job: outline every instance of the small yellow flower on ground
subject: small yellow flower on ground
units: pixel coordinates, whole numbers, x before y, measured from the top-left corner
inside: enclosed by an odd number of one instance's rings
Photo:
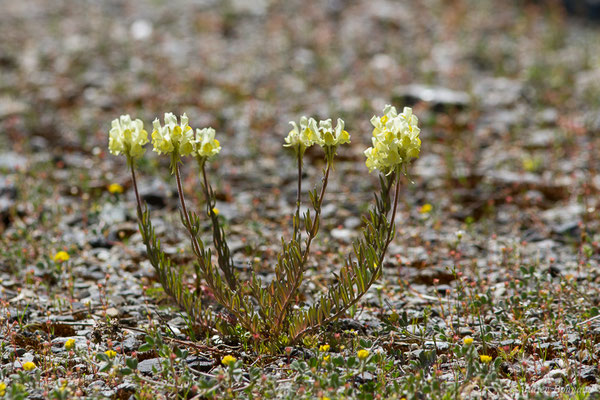
[[[222,360],[222,364],[226,366],[230,366],[234,364],[237,360],[234,356],[229,355],[225,355]]]
[[[427,203],[420,207],[419,212],[422,214],[426,214],[431,212],[433,207],[432,206],[431,204]]]
[[[329,344],[325,344],[320,346],[319,351],[324,352],[328,352],[330,348],[330,345]]]
[[[27,362],[26,362],[22,365],[23,369],[27,371],[31,371],[35,369],[36,367],[35,363],[29,361]]]
[[[492,357],[487,355],[480,355],[480,361],[484,363],[488,363],[492,361]]]
[[[124,188],[119,184],[117,183],[113,183],[108,186],[108,191],[113,194],[117,194],[122,193],[124,192]]]
[[[60,262],[58,263],[64,262],[69,260],[70,258],[69,254],[65,251],[60,251],[56,253],[53,258],[55,262]]]
[[[111,359],[116,357],[117,353],[113,350],[108,350],[104,352],[106,353],[105,354],[110,358],[111,358]]]
[[[463,340],[464,344],[467,345],[471,345],[473,343],[474,339],[470,337],[465,337]]]
[[[7,387],[6,383],[2,382],[0,382],[0,397],[4,396],[5,394],[6,389]]]
[[[68,339],[65,343],[64,345],[65,349],[70,350],[74,349],[75,347],[75,340],[73,339]]]
[[[323,361],[326,363],[330,361],[330,355],[326,355],[323,357]]]
[[[369,355],[369,350],[363,349],[362,349],[357,352],[358,359],[359,358],[361,360],[365,360]]]

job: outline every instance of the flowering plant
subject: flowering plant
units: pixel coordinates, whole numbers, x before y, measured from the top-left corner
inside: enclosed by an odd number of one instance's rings
[[[395,107],[388,105],[384,108],[382,117],[375,116],[370,120],[374,127],[372,141],[373,146],[364,151],[367,158],[366,164],[370,171],[376,169],[388,175],[401,167],[405,168],[411,160],[419,157],[421,142],[419,137],[418,118],[412,112],[411,108],[405,107],[402,114],[398,114]]]
[[[297,342],[306,335],[344,315],[347,310],[359,301],[380,275],[386,251],[396,229],[393,221],[397,206],[401,173],[405,173],[411,160],[419,156],[420,145],[418,121],[409,107],[398,115],[394,107],[386,106],[383,117],[373,117],[373,146],[365,151],[369,171],[379,170],[381,187],[376,197],[375,206],[364,220],[363,236],[354,242],[353,249],[329,290],[308,307],[298,307],[297,302],[312,244],[319,231],[322,206],[338,146],[350,142],[350,135],[345,129],[344,120],[338,119],[334,129],[331,119],[317,122],[314,118],[301,117],[299,124],[291,121],[292,129],[286,137],[284,146],[293,149],[297,162],[298,175],[296,207],[292,225],[293,233],[288,241],[282,239],[282,247],[274,267],[275,277],[269,284],[265,284],[254,274],[244,280],[235,272],[224,229],[218,217],[215,196],[208,179],[207,162],[220,152],[221,147],[212,128],[193,130],[185,113],[179,120],[171,113],[165,113],[163,127],[157,119],[153,122],[152,143],[156,153],[170,155],[172,173],[176,179],[181,211],[181,220],[189,235],[195,259],[195,289],[191,290],[182,281],[182,277],[162,250],[153,228],[146,206],[142,204],[137,187],[135,162],[144,152],[143,146],[149,141],[142,122],[123,116],[113,121],[110,132],[109,149],[114,155],[125,154],[131,170],[141,234],[150,260],[166,293],[194,320],[209,329],[210,315],[201,308],[201,285],[208,287],[217,302],[227,310],[229,317],[215,323],[222,333],[232,333],[239,327],[251,334],[257,345],[273,349]],[[180,165],[187,155],[196,158],[206,204],[206,213],[212,225],[213,241],[217,262],[213,265],[212,252],[199,237],[203,217],[188,210],[182,189]],[[323,147],[326,165],[320,189],[309,192],[313,209],[300,216],[303,156],[306,149],[316,144]],[[304,241],[300,232],[303,224],[306,234]]]

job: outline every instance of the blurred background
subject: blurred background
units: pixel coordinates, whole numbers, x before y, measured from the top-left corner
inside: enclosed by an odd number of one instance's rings
[[[235,174],[243,160],[256,160],[266,172],[276,170],[280,158],[290,158],[280,147],[292,121],[305,114],[320,118],[344,118],[353,143],[339,154],[349,164],[341,168],[365,177],[363,152],[370,143],[370,118],[388,104],[413,106],[422,123],[423,153],[413,169],[417,202],[437,198],[436,189],[452,190],[437,201],[460,220],[480,218],[491,204],[518,202],[550,208],[577,200],[578,196],[600,182],[594,170],[598,167],[597,134],[600,128],[600,48],[597,0],[539,1],[448,0],[406,1],[376,0],[288,0],[58,1],[3,1],[0,22],[0,167],[9,170],[25,166],[27,153],[64,165],[92,169],[91,160],[98,158],[121,165],[123,160],[106,155],[107,133],[111,120],[126,112],[144,120],[149,130],[153,119],[165,112],[187,113],[193,127],[214,126],[223,145],[223,174]],[[105,169],[89,172],[99,180]]]

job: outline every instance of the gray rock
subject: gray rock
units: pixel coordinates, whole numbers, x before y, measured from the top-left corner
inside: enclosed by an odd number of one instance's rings
[[[549,377],[545,377],[533,383],[532,388],[537,389],[552,387],[556,386],[556,382],[555,379]]]
[[[551,370],[547,375],[546,373],[546,377],[554,379],[566,379],[568,375],[566,370],[562,369]]]
[[[99,216],[99,220],[107,224],[108,225],[112,225],[118,223],[124,222],[127,218],[127,214],[125,209],[123,205],[119,204],[106,203],[102,209]]]
[[[355,381],[360,384],[372,381],[374,381],[377,377],[373,374],[367,371],[364,372],[359,374],[354,377]]]
[[[186,360],[189,367],[202,372],[209,372],[214,366],[214,362],[208,358],[195,356],[189,356]]]
[[[356,217],[348,217],[344,222],[344,226],[345,228],[353,230],[358,228],[362,225],[362,221],[360,218]]]
[[[331,230],[331,236],[336,240],[346,243],[351,243],[354,236],[355,236],[355,232],[352,230],[344,228],[340,229],[335,229]]]
[[[128,336],[128,337],[124,339],[122,344],[123,348],[123,349],[126,353],[130,353],[135,350],[139,347],[140,341],[136,339],[136,338],[132,336]]]
[[[442,87],[424,85],[420,84],[413,84],[411,85],[403,86],[397,89],[394,95],[399,102],[415,103],[420,101],[430,103],[432,104],[433,108],[441,110],[450,107],[464,108],[468,106],[470,102],[470,96],[465,92],[457,91]]]
[[[582,365],[578,371],[578,375],[580,380],[586,383],[597,383],[598,371],[597,367],[588,365]]]
[[[338,205],[334,203],[327,203],[326,205],[322,207],[321,212],[322,219],[323,218],[327,218],[331,217],[335,215],[338,209]]]
[[[510,106],[517,102],[521,96],[523,88],[523,83],[519,81],[507,79],[509,78],[499,77],[501,78],[485,78],[477,80],[477,81],[473,90],[474,94],[484,107],[492,108],[493,107]]]
[[[160,370],[160,358],[153,358],[145,360],[144,360],[138,363],[138,369],[141,373],[148,374],[152,374],[153,372],[153,366],[156,370]]]
[[[441,156],[431,153],[427,154],[423,154],[415,163],[413,170],[414,175],[421,177],[426,181],[430,179],[443,177],[446,173],[446,164]]]
[[[424,343],[424,347],[428,349],[435,349],[441,351],[445,351],[449,349],[450,347],[450,343],[442,341],[436,341],[438,342],[431,341],[427,341]]]
[[[533,131],[527,138],[525,142],[525,147],[532,149],[536,149],[545,148],[552,146],[555,141],[556,134],[554,130],[550,129],[543,129],[541,130]]]
[[[11,172],[16,172],[14,171],[20,170],[24,171],[27,168],[28,162],[27,158],[18,153],[14,152],[5,152],[0,155],[0,170],[7,170]]]
[[[567,223],[572,223],[580,220],[580,215],[584,212],[584,208],[581,204],[573,203],[572,204],[560,206],[550,209],[543,211],[541,214],[542,219],[551,224],[554,223],[560,224]]]
[[[116,390],[117,398],[122,399],[129,398],[129,397],[134,395],[136,390],[136,386],[133,383],[129,382],[123,382],[115,388]]]
[[[88,385],[88,390],[98,391],[106,387],[106,385],[104,381],[100,380],[95,380]]]
[[[25,103],[10,97],[4,96],[0,98],[0,120],[10,116],[16,115],[20,115],[25,113],[29,110],[29,106]]]

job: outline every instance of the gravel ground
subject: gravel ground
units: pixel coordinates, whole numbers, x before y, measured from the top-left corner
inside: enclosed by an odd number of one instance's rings
[[[429,398],[511,398],[599,396],[600,326],[599,221],[600,159],[600,24],[569,15],[556,2],[428,1],[347,0],[277,2],[268,0],[72,1],[30,0],[3,4],[0,21],[0,380],[10,398],[200,398],[205,397],[366,398]],[[421,122],[422,151],[403,183],[396,220],[397,232],[386,257],[383,277],[351,313],[287,353],[261,355],[236,338],[191,334],[187,319],[162,292],[138,232],[133,191],[124,160],[110,155],[107,149],[109,122],[125,112],[143,119],[147,127],[165,112],[188,113],[192,127],[214,126],[223,149],[209,170],[240,276],[247,277],[250,264],[268,282],[282,236],[289,237],[296,196],[296,172],[293,158],[282,146],[290,122],[308,114],[317,118],[344,118],[353,143],[340,150],[324,204],[322,226],[305,280],[302,302],[308,304],[331,283],[360,228],[378,180],[365,166],[363,152],[371,140],[370,118],[387,104],[413,107]],[[166,253],[186,271],[192,259],[189,243],[179,219],[176,187],[165,160],[149,152],[140,167],[140,189]],[[330,342],[331,354],[346,360],[361,346],[377,354],[372,371],[361,370],[337,387],[318,347]],[[467,380],[470,355],[459,352],[471,336],[477,353],[498,360],[494,376],[477,365],[477,379]],[[188,351],[170,376],[164,364],[170,353],[156,344],[150,351],[139,351],[147,336]],[[320,183],[323,153],[310,149],[305,158],[305,192]],[[193,166],[184,164],[184,191],[193,208],[202,209],[201,187]],[[230,378],[220,362],[227,353],[241,360],[240,373]],[[290,364],[304,360],[318,360],[313,372]],[[128,359],[138,362],[131,375],[119,372]],[[59,250],[70,254],[67,262],[53,260]],[[95,358],[113,348],[115,358]],[[260,367],[259,375],[255,383],[251,366]],[[124,193],[107,190],[117,182]],[[208,224],[203,234],[211,242]]]

